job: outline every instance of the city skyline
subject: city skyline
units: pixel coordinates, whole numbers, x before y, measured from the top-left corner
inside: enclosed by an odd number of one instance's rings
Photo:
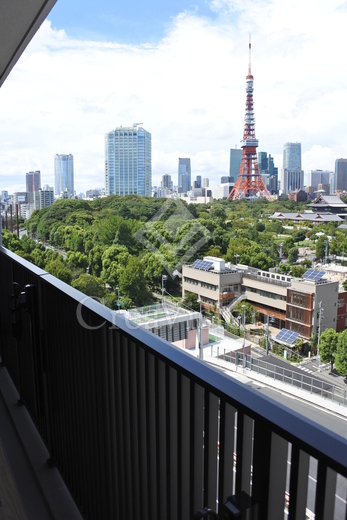
[[[104,136],[108,129],[141,121],[152,132],[153,185],[160,185],[162,174],[170,174],[176,185],[178,157],[190,157],[193,176],[209,177],[211,185],[217,185],[221,176],[229,173],[229,150],[240,144],[244,113],[244,79],[246,71],[248,34],[252,32],[252,70],[255,80],[256,124],[260,150],[271,154],[277,167],[281,170],[283,145],[287,142],[302,142],[302,170],[319,169],[334,170],[335,159],[347,157],[346,112],[344,101],[346,77],[345,57],[343,53],[343,31],[347,12],[337,0],[327,4],[304,5],[294,1],[284,10],[280,0],[269,2],[231,2],[227,0],[199,1],[192,6],[189,2],[170,2],[164,7],[153,1],[153,10],[144,16],[145,4],[130,3],[119,8],[108,2],[87,2],[88,9],[83,10],[79,1],[72,6],[65,0],[59,0],[0,91],[0,188],[11,192],[24,190],[24,172],[39,170],[48,184],[54,185],[54,153],[69,148],[75,159],[75,188],[77,193],[104,185]],[[264,26],[273,28],[265,32]]]

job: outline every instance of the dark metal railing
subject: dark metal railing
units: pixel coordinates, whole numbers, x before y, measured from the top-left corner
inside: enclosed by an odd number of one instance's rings
[[[27,407],[48,448],[51,460],[59,468],[85,519],[188,520],[205,507],[217,512],[220,518],[236,518],[244,506],[253,509],[252,518],[276,520],[284,517],[286,507],[290,519],[304,518],[308,501],[309,461],[313,457],[318,463],[315,502],[312,507],[318,520],[333,518],[337,478],[347,477],[347,440],[227,376],[139,327],[5,249],[0,248],[0,355],[18,390],[19,398]]]

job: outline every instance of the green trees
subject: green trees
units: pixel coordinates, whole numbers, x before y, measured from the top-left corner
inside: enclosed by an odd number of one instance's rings
[[[291,263],[296,263],[298,259],[299,253],[299,251],[297,247],[294,247],[290,249],[288,253],[288,262]]]
[[[319,347],[319,351],[320,355],[322,361],[326,363],[330,362],[331,366],[331,370],[332,372],[335,358],[335,354],[339,337],[339,335],[334,329],[330,328],[323,331],[320,337]]]
[[[316,243],[316,258],[320,260],[321,260],[324,258],[325,254],[325,241],[324,237],[319,237]]]
[[[186,308],[191,309],[198,312],[200,309],[200,304],[197,302],[198,298],[197,294],[192,293],[190,292],[186,292],[185,296],[182,302],[182,303],[185,309]]]
[[[82,274],[77,279],[73,281],[71,285],[75,288],[87,295],[91,297],[100,298],[104,298],[105,294],[106,294],[105,285],[101,279],[89,274]]]
[[[347,376],[347,329],[338,335],[338,339],[337,344],[335,358],[335,364],[337,372],[342,376],[345,377]]]
[[[307,270],[308,269],[304,266],[300,265],[296,266],[292,266],[291,268],[291,272],[292,276],[297,278],[301,278],[303,275]]]
[[[233,310],[233,315],[236,316],[241,316],[241,320],[243,324],[244,313],[244,309],[243,306],[245,306],[245,311],[246,323],[253,323],[257,321],[258,317],[258,313],[253,305],[245,301],[242,302],[242,301],[235,305],[235,306]]]
[[[143,305],[151,301],[151,295],[147,287],[144,275],[144,271],[139,259],[135,257],[130,257],[125,268],[120,271],[119,278],[119,287],[121,294],[125,297],[129,298],[139,306]]]
[[[68,284],[71,284],[72,278],[72,271],[65,267],[63,261],[58,258],[48,262],[45,266],[45,270],[49,272],[49,273],[63,281]]]

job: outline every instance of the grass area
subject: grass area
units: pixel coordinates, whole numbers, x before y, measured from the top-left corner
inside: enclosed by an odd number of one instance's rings
[[[209,334],[209,342],[211,343],[215,342],[220,341],[220,338],[217,337],[211,334]]]

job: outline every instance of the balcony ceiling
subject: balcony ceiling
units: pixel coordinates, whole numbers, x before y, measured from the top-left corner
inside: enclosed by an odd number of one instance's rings
[[[57,0],[0,0],[0,88],[30,41],[44,20],[47,16]]]

